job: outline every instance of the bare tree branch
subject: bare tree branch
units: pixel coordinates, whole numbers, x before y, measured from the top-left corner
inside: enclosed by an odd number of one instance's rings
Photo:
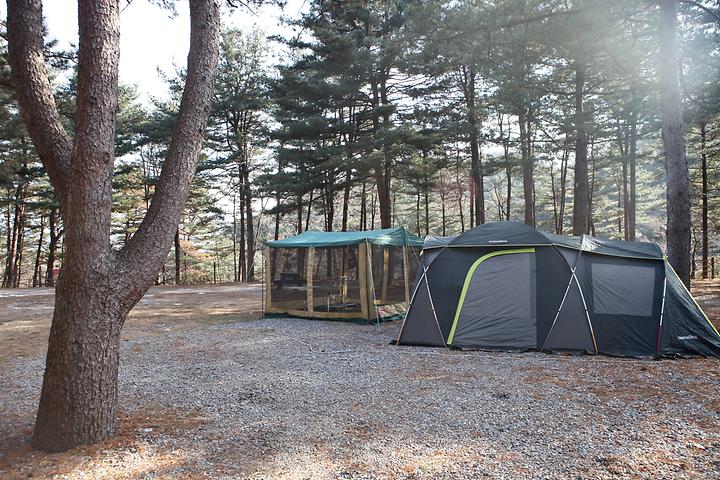
[[[167,255],[181,215],[198,162],[213,96],[214,74],[218,60],[220,25],[219,0],[190,0],[191,38],[185,86],[177,122],[151,205],[141,225],[119,254],[117,271],[124,303],[133,304],[141,297]],[[134,284],[135,278],[146,278],[150,282],[147,286]]]
[[[25,124],[62,205],[67,194],[72,144],[61,123],[44,60],[44,50],[42,4],[40,0],[8,0],[7,27],[8,49],[14,84],[27,86],[27,88],[16,89],[18,102]]]
[[[684,3],[695,7],[700,9],[714,18],[716,22],[720,23],[720,13],[709,8],[697,1],[691,0],[677,0],[681,3]]]

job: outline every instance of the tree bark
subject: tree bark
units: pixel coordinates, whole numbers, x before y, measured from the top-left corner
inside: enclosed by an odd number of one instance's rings
[[[175,284],[179,286],[182,282],[181,275],[181,268],[182,250],[180,240],[180,232],[178,227],[174,236],[174,255],[175,277]]]
[[[702,279],[708,279],[708,273],[709,243],[708,232],[708,186],[707,163],[706,141],[707,133],[707,124],[703,121],[700,126],[701,146],[701,205],[702,241]]]
[[[575,60],[575,108],[576,140],[574,174],[573,213],[573,235],[589,234],[590,215],[587,152],[588,143],[586,121],[583,109],[583,103],[586,66],[582,60]]]
[[[535,227],[534,190],[533,165],[530,148],[530,138],[528,114],[526,110],[522,109],[519,115],[520,136],[520,140],[523,176],[524,210],[524,220],[525,224]]]
[[[476,96],[476,71],[463,65],[462,68],[462,84],[466,105],[467,114],[467,119],[469,127],[469,140],[471,156],[471,171],[472,185],[474,189],[474,203],[475,225],[485,224],[484,179],[483,168],[479,142],[479,121],[477,113]]]
[[[381,154],[375,162],[374,169],[377,191],[377,198],[379,206],[381,228],[388,228],[392,227],[392,213],[390,189],[390,180],[392,165],[387,143],[387,135],[390,125],[390,115],[387,109],[389,107],[387,99],[386,85],[381,72],[377,73],[382,77],[379,79],[373,74],[371,83],[373,110],[373,131],[381,136],[382,140],[381,149]],[[381,116],[378,112],[380,106],[384,107],[381,122]]]
[[[44,238],[45,217],[41,215],[40,221],[38,245],[37,247],[32,285],[35,287],[42,286],[42,274],[41,261],[42,249]]]
[[[690,287],[690,248],[691,232],[690,183],[684,143],[682,110],[679,77],[679,62],[677,28],[677,0],[661,0],[661,18],[659,32],[660,60],[660,90],[662,110],[662,137],[667,170],[667,249],[668,261],[686,286]]]
[[[252,191],[250,187],[250,170],[249,159],[246,153],[245,158],[243,173],[244,201],[245,205],[246,235],[246,281],[253,281],[255,277],[255,267],[254,263],[255,253],[255,240],[254,225],[252,203]]]
[[[40,0],[8,0],[8,40],[10,61],[19,104],[26,125],[59,199],[65,234],[63,268],[58,281],[43,384],[32,441],[34,447],[49,451],[59,451],[105,439],[116,432],[117,384],[120,332],[127,314],[152,284],[169,251],[197,164],[212,97],[214,72],[217,63],[219,31],[219,3],[215,0],[194,0],[190,2],[191,36],[185,88],[176,124],[152,203],[138,230],[119,252],[111,244],[112,180],[118,89],[119,39],[119,4],[117,0],[80,0],[78,4],[79,35],[75,135],[72,144],[60,121],[43,58],[43,27],[42,6]]]

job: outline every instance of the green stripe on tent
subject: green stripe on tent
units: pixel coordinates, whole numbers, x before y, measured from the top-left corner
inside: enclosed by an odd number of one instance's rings
[[[490,258],[501,255],[510,254],[532,253],[536,252],[534,248],[527,248],[523,249],[501,250],[489,253],[481,257],[474,262],[468,271],[463,286],[456,311],[454,319],[447,342],[448,346],[452,344],[457,326],[462,307],[464,303],[471,279],[475,271],[481,263]]]

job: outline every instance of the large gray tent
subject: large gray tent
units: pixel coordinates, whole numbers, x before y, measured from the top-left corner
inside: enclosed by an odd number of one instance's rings
[[[518,222],[501,222],[481,225],[454,237],[428,237],[425,242],[411,302],[398,338],[398,344],[437,346],[579,352],[626,356],[667,356],[690,355],[720,356],[720,335],[663,257],[660,247],[651,243],[602,240],[588,236],[568,237],[541,232]]]

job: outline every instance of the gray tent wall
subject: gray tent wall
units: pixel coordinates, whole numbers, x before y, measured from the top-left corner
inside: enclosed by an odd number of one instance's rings
[[[567,351],[624,356],[674,356],[693,355],[720,356],[720,336],[664,259],[658,246],[650,243],[611,241],[588,237],[567,237],[539,232],[518,222],[498,222],[479,226],[455,237],[433,237],[426,240],[411,302],[398,339],[398,344],[529,350]]]

